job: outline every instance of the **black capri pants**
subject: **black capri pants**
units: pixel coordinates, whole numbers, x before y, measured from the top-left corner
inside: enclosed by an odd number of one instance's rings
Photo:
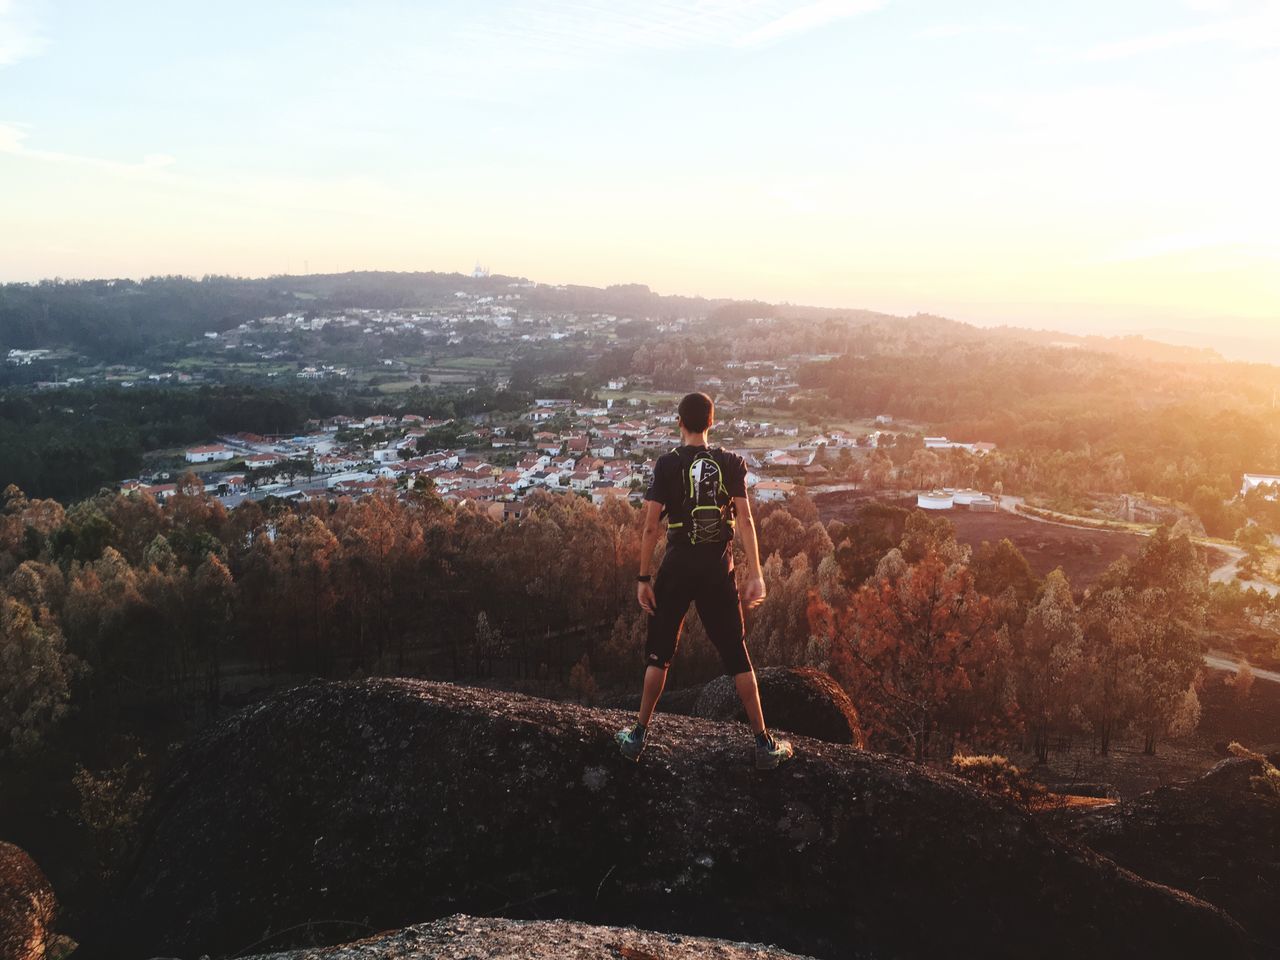
[[[690,604],[694,604],[708,637],[719,653],[726,672],[733,675],[749,672],[752,668],[745,644],[744,622],[734,574],[732,541],[722,544],[669,544],[654,581],[655,611],[649,618],[645,653],[647,665],[665,669],[669,667],[678,647],[682,625]]]

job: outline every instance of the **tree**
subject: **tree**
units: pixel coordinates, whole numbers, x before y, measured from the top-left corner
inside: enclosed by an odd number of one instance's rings
[[[592,672],[589,655],[585,653],[571,670],[568,681],[569,688],[578,702],[589,706],[594,705],[598,697],[598,689]]]
[[[754,660],[761,665],[798,665],[805,662],[809,636],[808,606],[815,584],[805,553],[796,554],[789,567],[778,553],[774,553],[761,565],[766,585],[766,598],[748,620],[747,642]]]
[[[1262,551],[1269,541],[1267,534],[1256,523],[1249,523],[1236,530],[1234,537],[1237,544],[1243,549],[1245,554],[1239,565],[1239,575],[1245,579],[1256,579],[1262,564]]]
[[[805,528],[801,522],[785,509],[774,509],[759,524],[759,543],[761,558],[766,559],[777,553],[783,560],[788,560],[804,548]]]
[[[1200,631],[1204,622],[1207,575],[1197,549],[1186,536],[1171,537],[1163,527],[1147,541],[1134,563],[1132,583],[1135,609],[1138,615],[1139,668],[1135,719],[1144,733],[1144,753],[1154,753],[1155,744],[1169,729],[1201,667]]]
[[[970,553],[969,548],[956,542],[954,525],[944,516],[932,517],[928,511],[914,510],[907,515],[902,538],[899,547],[905,559],[911,564],[933,553],[949,564],[968,562]]]
[[[900,562],[897,574],[884,573],[860,587],[846,608],[835,608],[815,597],[810,613],[814,630],[829,639],[833,671],[857,704],[873,738],[922,760],[931,754],[931,740],[943,726],[960,733],[987,726],[996,719],[976,706],[987,701],[981,689],[990,679],[996,640],[989,601],[974,589],[971,572],[962,565],[949,563],[931,551],[914,564]]]
[[[1032,731],[1037,762],[1046,763],[1048,758],[1050,733],[1054,724],[1066,719],[1079,701],[1078,690],[1083,664],[1083,637],[1069,583],[1062,569],[1058,568],[1047,577],[1037,602],[1032,606],[1022,629],[1018,631],[1013,670],[1018,704]]]
[[[931,489],[936,487],[942,482],[943,466],[941,459],[934,450],[918,449],[912,454],[910,459],[903,468],[903,475],[913,487],[925,489]]]
[[[873,574],[881,557],[899,542],[905,528],[908,510],[873,502],[860,508],[853,522],[843,527],[836,545],[835,557],[843,577],[851,587],[857,587]]]
[[[893,462],[887,453],[878,449],[872,453],[868,461],[864,480],[868,488],[875,490],[883,489],[888,486],[894,470]]]
[[[203,667],[205,699],[209,709],[215,710],[220,696],[222,654],[234,631],[236,588],[230,570],[217,555],[209,553],[193,575],[192,608],[195,615],[195,636],[198,658]]]
[[[45,609],[34,611],[25,604],[8,596],[0,596],[0,755],[27,755],[38,749],[53,729],[67,714],[72,682],[81,672],[81,662],[68,652],[62,634]]]
[[[1002,619],[1015,627],[1020,627],[1025,619],[1027,611],[1040,589],[1040,583],[1024,556],[1007,537],[994,546],[984,540],[974,555],[970,565],[974,575],[975,589],[992,598]]]
[[[1082,617],[1087,683],[1082,696],[1084,714],[1092,727],[1101,755],[1107,756],[1117,727],[1125,721],[1133,693],[1139,658],[1136,639],[1137,617],[1130,592],[1123,585],[1128,573],[1128,560],[1122,557],[1091,590],[1085,600]]]
[[[492,661],[499,651],[502,644],[502,634],[492,626],[486,612],[482,611],[477,615],[470,651],[472,662],[472,675],[479,678],[492,669]]]
[[[837,452],[833,466],[834,472],[837,479],[851,479],[854,472],[854,459],[852,454],[848,447],[841,446]]]
[[[1157,740],[1167,733],[1184,706],[1186,692],[1199,672],[1201,661],[1199,634],[1204,621],[1207,577],[1198,552],[1186,536],[1172,537],[1164,527],[1149,538],[1135,560],[1119,559],[1097,581],[1086,598],[1083,611],[1086,656],[1090,680],[1085,696],[1085,707],[1105,755],[1116,728],[1131,720],[1144,735],[1144,753],[1153,754]]]
[[[1242,660],[1230,682],[1237,702],[1243,705],[1248,699],[1255,681],[1255,673],[1247,660]]]

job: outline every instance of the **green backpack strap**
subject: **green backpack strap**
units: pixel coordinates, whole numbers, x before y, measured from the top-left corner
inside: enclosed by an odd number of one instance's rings
[[[689,526],[688,537],[690,543],[722,543],[731,538],[733,521],[733,504],[724,481],[723,453],[721,448],[703,448],[695,451],[691,457],[682,456],[685,512]]]

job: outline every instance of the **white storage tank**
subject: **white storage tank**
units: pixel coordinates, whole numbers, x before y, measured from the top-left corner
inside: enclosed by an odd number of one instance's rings
[[[954,505],[959,506],[970,506],[974,500],[982,497],[981,492],[970,489],[956,491],[953,496]]]
[[[954,498],[950,492],[936,490],[928,493],[919,493],[916,505],[921,509],[934,510],[949,510],[953,508]]]

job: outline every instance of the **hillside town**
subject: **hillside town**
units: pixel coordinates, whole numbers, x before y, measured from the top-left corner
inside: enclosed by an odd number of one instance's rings
[[[195,473],[205,490],[231,507],[246,499],[308,499],[360,495],[389,487],[403,494],[430,489],[446,500],[490,503],[496,516],[519,514],[519,499],[535,489],[586,496],[598,505],[609,497],[639,498],[650,481],[655,458],[679,443],[674,413],[586,406],[561,399],[538,399],[516,422],[507,424],[471,423],[459,428],[457,446],[431,447],[430,432],[455,425],[453,420],[435,420],[413,414],[370,416],[359,420],[343,415],[312,423],[309,433],[285,438],[242,433],[225,436],[184,450],[185,467]],[[720,427],[733,437],[774,437],[779,446],[729,446],[749,463],[748,484],[758,500],[784,499],[809,480],[821,481],[830,472],[818,456],[827,450],[873,450],[879,433],[855,437],[841,430],[801,437],[797,428],[733,417]],[[178,479],[171,474],[124,481],[120,489],[146,491],[162,501],[178,492]]]

